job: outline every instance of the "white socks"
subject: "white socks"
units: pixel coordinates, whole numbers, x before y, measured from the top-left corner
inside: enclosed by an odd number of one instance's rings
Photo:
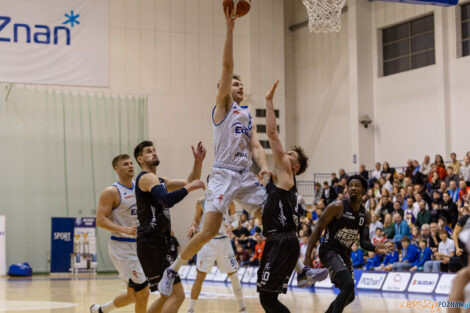
[[[172,269],[176,272],[179,272],[179,270],[182,264],[183,264],[183,260],[181,258],[179,254],[176,259],[170,267]]]
[[[245,305],[243,297],[243,293],[241,285],[237,272],[234,272],[230,277],[230,278],[232,285],[233,292],[236,298],[239,305],[240,310],[245,308]]]
[[[192,297],[189,301],[189,310],[194,310],[195,306],[197,300],[196,299],[192,299]]]
[[[295,268],[295,269],[297,273],[301,273],[304,267],[304,265],[300,258],[297,261]]]
[[[100,306],[102,312],[104,313],[108,313],[112,311],[114,308],[115,310],[114,300],[111,300],[105,304]]]

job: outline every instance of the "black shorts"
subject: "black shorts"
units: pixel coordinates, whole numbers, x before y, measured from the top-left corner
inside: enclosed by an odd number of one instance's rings
[[[319,253],[319,257],[322,264],[328,269],[330,278],[332,283],[338,288],[339,288],[338,282],[336,282],[335,277],[336,273],[343,270],[348,270],[351,274],[354,280],[354,273],[352,263],[350,258],[343,257],[338,251],[328,248],[329,247],[320,246]]]
[[[137,239],[137,254],[142,267],[150,285],[150,289],[152,292],[158,290],[158,284],[161,279],[165,269],[171,265],[172,260],[169,254],[167,237],[162,236],[160,237],[143,237]],[[180,278],[178,275],[175,280],[175,284],[181,282]]]
[[[257,290],[258,292],[263,291],[275,293],[286,293],[287,291],[288,283],[299,257],[300,251],[300,247],[298,239],[294,233],[282,233],[278,234],[275,234],[267,239],[258,271]]]

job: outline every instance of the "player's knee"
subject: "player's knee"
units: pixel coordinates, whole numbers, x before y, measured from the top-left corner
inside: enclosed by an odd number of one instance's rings
[[[177,288],[179,289],[174,289],[174,291],[173,295],[178,303],[183,303],[185,298],[185,294],[183,289],[181,288]]]
[[[202,238],[204,242],[208,242],[217,235],[217,234],[219,230],[220,229],[214,227],[208,228],[207,228],[200,233]]]
[[[273,306],[273,305],[276,300],[273,293],[272,293],[261,291],[259,294],[260,302],[263,308],[268,312],[269,308]]]
[[[148,299],[150,294],[150,291],[148,286],[145,287],[145,288],[137,292],[135,292],[135,298],[136,302],[147,302]]]

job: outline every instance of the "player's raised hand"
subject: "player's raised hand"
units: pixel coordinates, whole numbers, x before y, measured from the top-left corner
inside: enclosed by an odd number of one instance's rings
[[[204,159],[206,155],[206,150],[201,140],[197,145],[195,149],[194,146],[191,146],[193,154],[195,161],[202,162]]]
[[[277,80],[274,84],[272,88],[267,92],[265,98],[266,96],[266,100],[272,100],[276,89],[279,83],[279,80]]]
[[[273,177],[274,179],[275,175],[269,170],[267,169],[261,169],[257,175],[256,176],[259,181],[264,185],[266,185],[269,179],[269,177]]]
[[[234,10],[230,10],[230,9],[228,6],[225,10],[225,16],[227,25],[227,29],[232,30],[234,29],[235,21],[237,17],[235,14]]]

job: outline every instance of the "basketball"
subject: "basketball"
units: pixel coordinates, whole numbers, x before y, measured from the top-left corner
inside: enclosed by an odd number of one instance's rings
[[[225,13],[226,8],[229,7],[231,13],[234,8],[234,2],[237,3],[236,11],[236,15],[238,18],[243,16],[247,14],[249,11],[251,7],[251,0],[224,0],[223,3],[223,8]]]

